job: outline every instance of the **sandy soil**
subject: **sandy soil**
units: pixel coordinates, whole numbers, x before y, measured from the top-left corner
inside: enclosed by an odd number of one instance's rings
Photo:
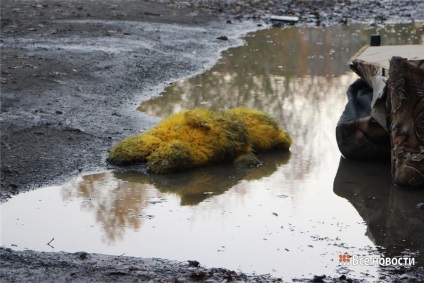
[[[140,102],[158,94],[170,82],[201,72],[214,64],[222,50],[242,44],[241,36],[270,24],[266,19],[268,14],[293,14],[301,16],[301,24],[322,25],[364,21],[377,23],[423,19],[424,4],[420,1],[372,1],[365,4],[359,1],[339,1],[336,6],[328,1],[286,1],[284,6],[272,1],[224,1],[230,5],[222,5],[223,1],[167,1],[163,3],[134,0],[119,1],[47,0],[27,1],[1,0],[1,7],[1,178],[0,202],[4,202],[15,194],[49,184],[58,184],[83,172],[107,169],[106,156],[111,145],[124,137],[152,126],[159,119],[138,113],[135,109]],[[64,281],[128,281],[181,282],[210,279],[210,282],[235,279],[248,282],[277,281],[266,276],[256,277],[233,273],[223,269],[208,270],[188,264],[156,259],[143,259],[97,255],[56,253],[17,252],[0,248],[1,264],[0,277],[2,282],[27,281],[59,282]],[[312,280],[342,281],[347,278],[318,277]],[[224,35],[228,37],[228,41],[216,39]]]

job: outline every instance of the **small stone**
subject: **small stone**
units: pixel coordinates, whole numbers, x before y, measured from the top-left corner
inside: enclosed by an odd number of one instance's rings
[[[194,260],[188,260],[188,266],[191,267],[199,267],[200,265],[200,263],[198,261]]]
[[[416,209],[419,210],[424,210],[424,203],[419,203],[416,205]]]

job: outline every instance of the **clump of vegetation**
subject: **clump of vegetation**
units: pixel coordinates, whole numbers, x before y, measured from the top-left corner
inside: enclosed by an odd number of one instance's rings
[[[258,110],[240,107],[221,112],[215,112],[202,108],[180,112],[160,122],[157,126],[146,132],[138,135],[129,137],[114,146],[110,152],[108,160],[111,164],[122,165],[129,165],[137,163],[146,163],[149,171],[153,173],[161,174],[178,172],[217,163],[233,162],[240,167],[255,167],[260,165],[261,163],[254,154],[273,149],[279,149],[288,150],[292,142],[290,136],[282,130],[270,116]]]

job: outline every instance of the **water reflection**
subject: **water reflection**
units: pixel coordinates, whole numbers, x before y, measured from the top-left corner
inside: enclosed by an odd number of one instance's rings
[[[142,172],[109,172],[85,176],[63,186],[58,197],[56,188],[35,190],[29,194],[21,194],[2,206],[2,214],[10,216],[2,218],[2,244],[44,250],[53,233],[57,250],[96,252],[148,257],[161,257],[179,260],[196,259],[206,266],[285,276],[284,280],[305,275],[339,274],[338,255],[345,252],[369,255],[372,242],[395,254],[407,248],[414,250],[423,248],[423,217],[414,208],[415,202],[423,202],[422,192],[400,190],[391,186],[389,164],[356,164],[341,159],[335,138],[336,124],[345,106],[347,88],[358,77],[345,67],[353,53],[367,43],[370,35],[378,32],[382,35],[384,44],[423,43],[423,30],[422,25],[390,26],[380,30],[368,29],[362,26],[344,26],[325,28],[297,28],[264,30],[247,36],[247,45],[227,51],[213,69],[191,79],[178,82],[167,88],[161,96],[141,104],[139,110],[155,116],[164,117],[181,110],[204,106],[216,110],[236,106],[254,107],[271,114],[291,135],[294,142],[289,154],[274,152],[260,156],[264,166],[250,170],[239,170],[230,165],[213,166],[174,175],[148,175]],[[361,278],[375,271],[374,267],[357,266],[352,276]],[[43,193],[43,197],[31,194]]]
[[[354,53],[369,42],[370,35],[380,33],[383,45],[406,44],[423,44],[423,23],[411,25],[401,25],[378,28],[370,28],[362,26],[339,26],[322,29],[298,28],[263,30],[246,38],[246,46],[226,51],[219,63],[211,70],[188,80],[178,82],[168,88],[158,97],[142,103],[138,109],[149,114],[163,117],[184,109],[202,106],[218,110],[241,105],[256,108],[271,114],[293,137],[292,157],[290,161],[291,182],[288,186],[298,186],[297,182],[323,178],[327,169],[331,171],[331,163],[335,163],[340,155],[334,144],[334,123],[338,120],[345,102],[345,93],[348,87],[357,77],[347,70],[346,64]],[[389,164],[357,164],[341,159],[334,184],[334,192],[350,201],[367,224],[367,235],[375,244],[386,248],[386,254],[399,254],[407,248],[423,250],[424,228],[423,215],[414,209],[417,199],[424,200],[423,192],[399,190],[391,185]]]
[[[416,204],[424,201],[424,191],[421,189],[402,188],[393,186],[390,175],[390,164],[386,162],[368,162],[351,161],[341,158],[338,171],[334,183],[334,193],[349,200],[356,209],[367,224],[367,236],[377,245],[385,248],[384,253],[388,256],[401,256],[406,249],[412,252],[418,251],[420,254],[424,254],[424,213],[415,208]],[[420,257],[415,259],[422,265],[424,264],[424,259]]]
[[[115,178],[136,184],[147,182],[151,184],[162,193],[173,193],[179,196],[181,200],[180,205],[196,205],[208,198],[212,196],[219,195],[227,191],[237,184],[242,180],[246,180],[251,181],[272,175],[276,171],[278,167],[288,162],[290,157],[290,152],[280,151],[276,153],[265,153],[260,156],[263,165],[258,168],[248,169],[240,169],[230,165],[213,166],[205,168],[200,168],[184,174],[158,175],[143,175],[138,172],[134,172],[114,173]]]
[[[131,184],[115,178],[110,172],[88,175],[73,181],[63,186],[61,193],[64,201],[71,201],[82,197],[84,200],[81,204],[82,211],[93,213],[96,218],[96,222],[99,223],[104,231],[104,242],[112,243],[123,239],[125,232],[128,228],[137,230],[141,227],[143,219],[135,216],[142,216],[142,211],[148,204],[147,200],[151,197],[148,190],[144,190],[143,184]]]
[[[166,201],[162,194],[176,194],[180,199],[180,205],[196,205],[208,198],[222,194],[235,186],[243,180],[253,181],[272,175],[279,167],[287,163],[290,158],[290,153],[282,151],[277,154],[266,153],[260,156],[263,166],[253,169],[240,169],[230,165],[214,166],[194,170],[183,174],[155,175],[143,174],[138,171],[122,172],[110,172],[88,175],[69,183],[62,187],[61,193],[64,201],[69,202],[81,197],[85,200],[81,204],[82,210],[96,215],[96,221],[104,230],[104,235],[106,242],[111,243],[121,240],[127,229],[138,231],[141,227],[144,219],[149,218],[143,211],[150,205]]]
[[[349,71],[346,64],[354,53],[368,43],[371,34],[380,33],[384,44],[418,44],[422,42],[423,29],[422,24],[389,26],[382,28],[370,28],[358,25],[321,28],[296,28],[263,30],[247,37],[245,46],[224,52],[223,57],[211,70],[190,79],[177,82],[168,88],[158,97],[142,103],[137,110],[156,116],[165,117],[184,109],[190,109],[203,106],[216,110],[239,106],[256,108],[270,114],[290,133],[294,141],[291,151],[300,155],[292,159],[294,170],[293,177],[298,180],[304,179],[306,175],[320,172],[319,168],[334,151],[333,145],[335,124],[346,102],[345,93],[349,84],[356,80],[356,75]]]
[[[316,97],[317,92],[323,94],[330,94],[325,86],[331,85],[331,77],[339,77],[347,72],[346,64],[355,52],[368,43],[371,34],[379,33],[382,37],[382,43],[386,45],[399,44],[421,44],[423,36],[423,26],[419,23],[415,25],[398,25],[375,29],[357,25],[329,27],[324,29],[314,28],[269,29],[252,34],[246,38],[246,46],[232,49],[223,53],[223,58],[210,70],[200,75],[184,81],[180,81],[169,87],[158,97],[142,103],[138,110],[153,115],[163,117],[184,109],[190,109],[200,106],[205,106],[215,110],[242,105],[249,107],[255,107],[273,114],[279,113],[282,106],[293,101],[293,97],[303,96]],[[330,80],[321,80],[320,86],[313,83],[306,83],[298,78],[308,78],[312,80],[322,77]]]

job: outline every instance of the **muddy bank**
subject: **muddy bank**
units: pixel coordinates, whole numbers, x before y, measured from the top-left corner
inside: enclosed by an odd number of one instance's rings
[[[273,279],[268,276],[250,276],[221,268],[208,269],[201,267],[199,263],[195,261],[179,262],[162,259],[141,259],[132,257],[118,256],[110,256],[95,254],[90,254],[82,252],[70,254],[71,253],[40,253],[31,251],[19,252],[13,252],[8,249],[0,248],[2,268],[1,276],[2,282],[120,282],[178,282],[197,281],[222,282],[222,280],[231,281],[254,282],[278,282],[278,279]],[[32,270],[28,273],[26,270]]]
[[[353,22],[366,22],[373,24],[396,22],[409,22],[424,18],[424,4],[420,1],[396,2],[366,1],[311,2],[288,1],[284,6],[271,1],[233,2],[209,1],[168,2],[162,3],[131,1],[88,2],[80,1],[44,1],[33,4],[25,2],[2,1],[1,38],[2,53],[1,92],[2,105],[1,168],[1,189],[0,200],[4,200],[19,192],[53,183],[59,183],[83,171],[104,170],[107,166],[105,159],[108,150],[113,143],[127,135],[150,127],[157,119],[134,111],[139,102],[159,93],[165,85],[181,78],[192,75],[212,66],[218,57],[220,51],[242,43],[239,37],[256,28],[273,24],[267,20],[270,14],[286,14],[300,16],[300,25],[316,25],[343,24]],[[216,39],[224,34],[231,40],[227,41]]]
[[[299,15],[302,19],[299,24],[322,25],[362,21],[377,24],[394,21],[410,21],[424,18],[421,1],[396,2],[363,1],[339,1],[335,8],[332,3],[290,1],[283,7],[271,1],[257,1],[247,4],[235,1],[223,6],[219,1],[180,2],[172,1],[164,3],[113,0],[104,2],[64,1],[17,2],[6,0],[1,2],[2,17],[1,124],[1,201],[18,193],[48,184],[57,184],[83,172],[108,169],[105,159],[110,146],[123,137],[148,128],[157,122],[157,118],[136,112],[139,102],[159,93],[164,86],[178,79],[192,75],[210,67],[219,56],[220,51],[242,43],[238,36],[271,23],[266,21],[268,13]],[[145,259],[97,255],[60,253],[16,252],[1,248],[1,279],[7,282],[12,281],[137,281],[172,282],[208,279],[218,281],[234,279],[249,282],[268,282],[279,281],[266,276],[258,277],[235,274],[230,271],[199,268],[165,260]],[[334,278],[318,275],[314,281],[345,281],[349,278],[341,276]],[[384,277],[386,281],[402,279],[406,272],[399,275],[395,271]],[[406,278],[420,282],[421,270]],[[222,35],[229,36],[229,41],[217,40]]]
[[[115,0],[100,2],[47,0],[33,3],[7,0],[1,2],[2,53],[1,58],[1,183],[0,202],[19,192],[49,184],[58,184],[82,172],[104,170],[107,166],[105,158],[111,145],[123,137],[147,128],[157,122],[157,118],[137,113],[136,108],[139,102],[159,93],[168,84],[181,78],[193,75],[212,66],[222,50],[241,44],[240,36],[258,28],[278,24],[269,21],[269,14],[300,16],[299,25],[321,26],[357,22],[366,22],[374,25],[395,22],[410,22],[424,19],[424,3],[420,1],[287,1],[282,5],[273,1],[155,1],[151,2],[130,0],[124,2]],[[223,35],[230,37],[228,41],[216,39]]]
[[[146,2],[128,1],[123,5],[116,1],[102,3],[70,1],[48,1],[32,4],[26,2],[2,1],[2,76],[1,80],[2,120],[1,150],[2,154],[1,175],[2,186],[1,195],[2,200],[22,191],[48,184],[61,182],[83,171],[104,170],[107,166],[105,160],[110,145],[124,137],[150,127],[158,119],[137,113],[136,108],[139,102],[159,93],[164,86],[178,79],[192,75],[212,66],[219,56],[219,51],[242,43],[240,35],[257,27],[254,23],[239,23],[228,24],[207,11],[200,13],[189,9],[176,10],[164,5]],[[224,34],[231,39],[225,42],[216,38]]]
[[[205,268],[198,262],[194,260],[189,260],[185,262],[179,262],[156,258],[146,259],[123,256],[114,256],[95,254],[89,254],[84,252],[72,253],[52,253],[28,251],[18,252],[0,247],[1,268],[0,275],[2,282],[253,282],[284,282],[280,279],[271,277],[267,275],[249,275],[223,268]],[[424,269],[420,269],[412,271],[398,269],[394,270],[383,271],[380,277],[375,281],[384,282],[424,282]],[[308,278],[294,278],[292,282],[365,282],[362,280],[357,280],[345,275],[331,276],[321,274]]]

